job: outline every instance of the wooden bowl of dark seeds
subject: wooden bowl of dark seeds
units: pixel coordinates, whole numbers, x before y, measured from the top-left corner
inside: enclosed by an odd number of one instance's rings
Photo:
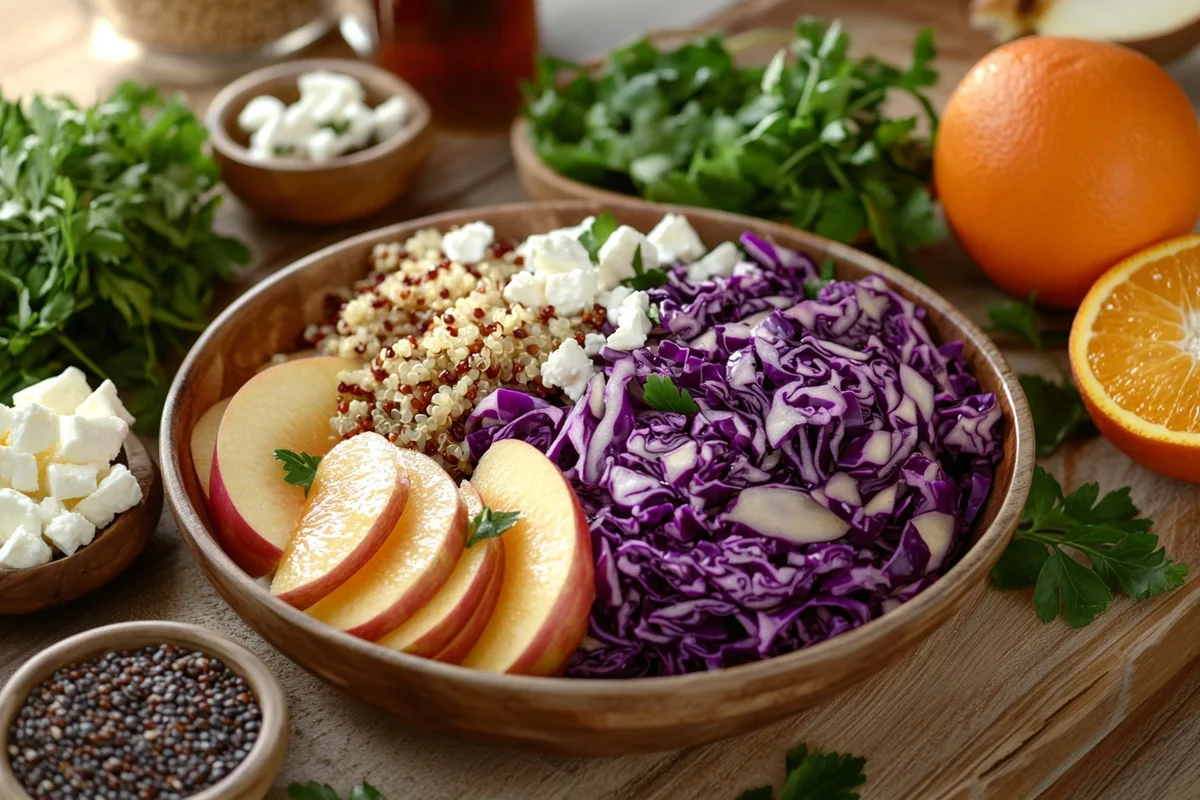
[[[288,733],[286,701],[280,684],[257,657],[235,642],[197,626],[168,622],[131,622],[101,627],[69,638],[31,658],[0,691],[0,797],[4,800],[78,800],[142,798],[161,800],[262,800],[282,766]]]

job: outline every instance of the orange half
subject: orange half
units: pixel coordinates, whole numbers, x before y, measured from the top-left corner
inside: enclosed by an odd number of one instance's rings
[[[1200,235],[1190,235],[1159,244],[1122,261],[1099,279],[1089,292],[1075,317],[1070,338],[1070,362],[1083,400],[1101,433],[1137,463],[1163,475],[1200,483]]]

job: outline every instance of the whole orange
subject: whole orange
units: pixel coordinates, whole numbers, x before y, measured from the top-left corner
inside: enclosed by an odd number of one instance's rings
[[[1036,290],[1040,303],[1068,307],[1077,306],[1095,280],[1118,261],[1153,243],[1191,231],[1200,213],[1200,126],[1185,93],[1161,67],[1139,53],[1111,43],[1050,37],[1029,37],[1004,45],[983,58],[957,86],[944,111],[935,149],[934,182],[948,221],[964,248],[993,281],[1020,297]]]

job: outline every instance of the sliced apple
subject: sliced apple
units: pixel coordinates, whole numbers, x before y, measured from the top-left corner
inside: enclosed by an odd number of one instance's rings
[[[362,367],[357,361],[332,357],[316,357],[279,364],[251,378],[231,399],[219,426],[212,470],[210,510],[224,547],[239,566],[255,578],[273,571],[299,518],[305,500],[302,488],[285,483],[283,470],[273,454],[277,448],[323,456],[336,443],[329,422],[336,413],[338,374]]]
[[[403,513],[409,496],[408,475],[401,462],[398,449],[379,434],[366,432],[338,444],[322,459],[296,528],[288,542],[271,584],[271,592],[287,603],[301,609],[308,608],[350,578],[383,545]]]
[[[485,504],[496,511],[518,511],[522,514],[515,526],[500,536],[505,555],[504,576],[495,609],[478,642],[461,662],[465,666],[492,672],[547,676],[560,674],[584,636],[595,594],[591,540],[587,521],[574,490],[560,470],[535,447],[518,440],[503,440],[492,445],[478,464],[470,480]]]
[[[318,356],[318,351],[313,348],[306,348],[294,352],[283,354],[270,361],[258,368],[257,373],[260,373],[279,364],[301,359]]]
[[[467,520],[465,505],[453,481],[441,466],[424,454],[406,449],[396,449],[409,476],[410,498],[405,510],[382,546],[368,562],[346,582],[308,610],[310,615],[339,629],[368,640],[376,641],[395,630],[411,618],[437,594],[449,578],[464,549]]]
[[[504,578],[502,563],[495,573],[476,612],[468,621],[464,627],[443,650],[434,655],[433,659],[445,663],[460,664],[478,641],[492,618]],[[502,545],[499,552],[503,552]]]
[[[212,467],[219,426],[224,413],[232,398],[226,398],[217,402],[202,415],[194,427],[190,444],[194,468],[205,499],[209,499]]]
[[[489,619],[498,593],[492,590],[495,576],[502,573],[503,553],[499,539],[491,538],[465,549],[446,582],[435,596],[402,625],[379,640],[380,644],[391,649],[425,657],[434,657],[449,646],[476,616],[483,612]],[[483,508],[478,496],[468,482],[459,487],[465,506],[467,520],[471,520]]]

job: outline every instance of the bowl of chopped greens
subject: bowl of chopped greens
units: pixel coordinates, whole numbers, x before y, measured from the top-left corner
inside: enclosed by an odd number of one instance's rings
[[[937,83],[933,31],[927,28],[915,39],[911,64],[900,66],[849,55],[850,38],[839,24],[805,18],[791,30],[755,30],[729,36],[717,32],[692,37],[675,31],[645,38],[613,51],[602,61],[583,65],[543,56],[535,79],[525,87],[527,107],[510,132],[514,158],[524,187],[536,199],[628,200],[632,195],[653,202],[705,207],[783,222],[834,241],[862,245],[897,267],[913,273],[911,253],[944,237],[945,225],[935,212],[932,194],[932,151],[938,116],[925,90]]]

